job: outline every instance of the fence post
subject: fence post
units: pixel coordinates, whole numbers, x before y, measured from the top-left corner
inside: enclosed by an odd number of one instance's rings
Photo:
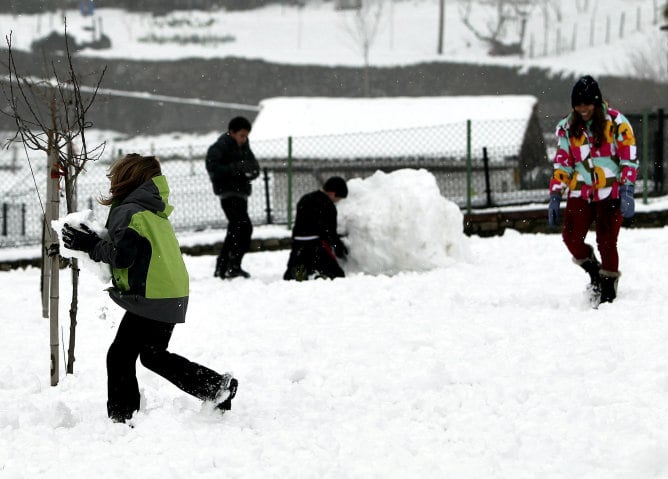
[[[647,111],[643,113],[643,117],[642,125],[643,123],[642,134],[642,165],[643,187],[643,204],[648,204],[648,190],[647,186],[648,180],[649,139],[649,115]]]
[[[611,20],[609,14],[606,18],[605,40],[605,44],[608,45],[610,42],[610,36]]]
[[[195,162],[192,160],[194,159],[193,148],[192,144],[188,144],[188,157],[190,168],[190,175],[193,176],[196,174],[195,169]]]
[[[486,207],[492,207],[491,190],[490,180],[489,173],[489,160],[486,147],[483,147],[483,161],[485,182],[486,200]]]
[[[21,235],[24,236],[26,235],[26,204],[22,202],[21,207]]]
[[[292,145],[293,141],[292,136],[288,136],[288,147],[287,170],[287,225],[288,229],[292,229],[292,207],[291,209],[292,201]]]
[[[664,180],[664,146],[665,136],[664,138],[665,130],[665,112],[661,107],[657,112],[657,126],[655,140],[656,145],[655,152],[654,175],[654,189],[656,194],[663,194]]]
[[[471,146],[471,120],[469,119],[466,124],[466,133],[467,137],[466,140],[467,156],[466,163],[467,161],[466,170],[467,199],[466,203],[467,205],[467,213],[471,213],[472,184],[472,169]]]
[[[8,232],[7,230],[8,228],[7,222],[8,223],[7,219],[8,211],[8,207],[7,203],[3,203],[2,208],[3,219],[2,220],[2,236],[7,236]]]
[[[270,201],[269,184],[269,179],[268,170],[265,166],[263,169],[263,178],[265,185],[265,192],[266,214],[266,220],[267,224],[272,224],[271,205]]]

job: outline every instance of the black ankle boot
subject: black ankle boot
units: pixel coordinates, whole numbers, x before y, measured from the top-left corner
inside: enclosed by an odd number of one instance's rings
[[[238,266],[229,266],[220,277],[223,279],[230,279],[239,277],[244,278],[250,278],[250,273],[242,269]]]
[[[227,264],[225,260],[221,257],[219,256],[216,261],[216,264],[214,272],[214,277],[223,277],[225,272],[227,268]]]
[[[600,264],[595,255],[593,248],[589,245],[587,245],[590,251],[589,256],[583,259],[579,259],[573,258],[573,262],[580,266],[582,268],[589,274],[590,278],[590,282],[591,286],[595,289],[599,289],[600,285]]]
[[[599,288],[600,282],[600,263],[594,259],[586,259],[582,263],[578,264],[589,274],[590,278],[590,282],[591,286],[595,288]]]
[[[616,297],[617,287],[619,279],[621,274],[617,272],[612,272],[601,270],[600,273],[600,303],[613,302]]]
[[[225,263],[226,264],[226,268],[222,270],[222,274],[219,276],[223,279],[227,279],[240,277],[245,278],[249,278],[250,274],[246,271],[241,268],[241,263],[242,257],[232,254],[230,254]]]

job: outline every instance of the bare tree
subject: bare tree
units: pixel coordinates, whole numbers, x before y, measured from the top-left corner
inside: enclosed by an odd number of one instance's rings
[[[383,11],[383,4],[382,0],[361,0],[359,6],[350,14],[346,14],[345,28],[361,53],[363,58],[364,68],[364,96],[370,96],[370,83],[369,79],[370,67],[370,52],[378,32]]]
[[[57,237],[51,226],[51,221],[58,218],[60,189],[60,180],[64,178],[67,213],[76,211],[77,178],[89,161],[96,160],[103,153],[104,144],[90,148],[86,141],[85,131],[92,126],[86,117],[96,98],[106,67],[102,70],[88,97],[83,94],[87,89],[81,85],[79,76],[73,62],[65,24],[65,46],[66,59],[64,71],[58,69],[56,60],[52,59],[47,69],[50,79],[44,80],[20,75],[12,46],[12,34],[6,37],[8,48],[8,86],[2,88],[9,107],[8,115],[16,122],[16,133],[10,141],[20,141],[26,150],[41,151],[47,155],[47,189],[48,205],[44,211],[43,236],[43,271],[42,275],[43,313],[50,318],[51,336],[51,385],[57,385],[59,372],[58,329],[59,271],[60,261]],[[75,357],[76,321],[78,306],[78,283],[79,271],[77,259],[71,261],[72,283],[72,300],[70,306],[70,325],[68,355],[66,372],[72,374]]]
[[[643,46],[636,48],[631,56],[630,67],[636,77],[668,84],[668,59],[665,48],[665,34],[657,30],[651,34]]]
[[[489,54],[494,55],[520,55],[524,53],[522,45],[526,31],[526,24],[534,3],[530,0],[476,0],[461,0],[459,8],[460,16],[463,23],[476,37],[490,45]],[[474,3],[478,4],[480,8],[489,10],[491,8],[494,12],[486,21],[484,27],[474,24],[472,18]],[[509,43],[503,40],[511,23],[518,26],[517,41]]]

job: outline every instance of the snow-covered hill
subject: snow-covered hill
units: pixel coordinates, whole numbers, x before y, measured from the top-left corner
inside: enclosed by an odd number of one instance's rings
[[[442,54],[438,54],[439,1],[434,0],[396,0],[379,2],[380,9],[371,8],[359,23],[353,11],[336,10],[332,1],[300,8],[292,6],[274,6],[242,12],[212,11],[179,11],[165,16],[131,13],[116,9],[99,8],[93,17],[82,17],[77,10],[65,11],[69,31],[82,43],[90,42],[103,33],[111,39],[112,48],[104,50],[87,50],[81,54],[115,58],[140,59],[217,58],[231,56],[260,59],[282,63],[337,65],[360,65],[364,64],[360,33],[372,31],[378,13],[377,34],[370,37],[369,62],[373,65],[403,65],[424,62],[452,61],[548,68],[559,73],[630,76],[667,75],[666,68],[667,35],[658,29],[662,21],[657,0],[573,0],[536,2],[527,10],[526,32],[522,44],[524,56],[490,56],[488,43],[482,41],[463,23],[466,1],[446,1]],[[63,22],[60,14],[47,13],[39,15],[0,15],[3,36],[11,31],[15,48],[28,50],[33,39],[45,37],[52,30],[63,32]],[[468,17],[471,25],[481,36],[489,35],[499,18],[496,9],[474,3]],[[499,40],[506,44],[520,42],[521,22],[511,19],[504,25]]]

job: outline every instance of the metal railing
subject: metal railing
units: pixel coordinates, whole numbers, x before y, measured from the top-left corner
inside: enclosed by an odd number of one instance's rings
[[[388,172],[405,168],[426,169],[434,175],[442,195],[466,209],[548,201],[547,185],[552,174],[552,166],[542,133],[531,130],[529,120],[457,122],[434,127],[405,130],[364,132],[356,134],[310,137],[295,137],[251,142],[251,147],[260,163],[262,174],[253,184],[253,193],[249,199],[249,213],[254,224],[290,224],[297,200],[304,194],[318,188],[329,176],[338,175],[347,179],[368,177],[378,170]],[[142,144],[132,148],[135,153],[158,155],[170,186],[170,203],[176,207],[171,217],[175,229],[183,231],[225,227],[226,222],[217,197],[213,193],[204,162],[208,145],[184,145],[180,147],[162,148],[158,145]],[[0,246],[36,244],[41,241],[43,212],[37,193],[43,200],[46,189],[46,158],[33,154],[30,169],[22,149],[2,152],[0,159],[0,189],[2,196],[0,207]],[[643,188],[653,194],[664,194],[662,146],[665,141],[665,124],[662,113],[638,117],[629,116],[635,129],[640,155],[647,155]],[[90,208],[101,223],[106,218],[107,209],[98,204],[97,199],[108,192],[106,173],[110,164],[122,152],[114,151],[104,158],[96,161],[80,176],[78,184],[78,210]],[[61,201],[61,215],[66,214]]]

